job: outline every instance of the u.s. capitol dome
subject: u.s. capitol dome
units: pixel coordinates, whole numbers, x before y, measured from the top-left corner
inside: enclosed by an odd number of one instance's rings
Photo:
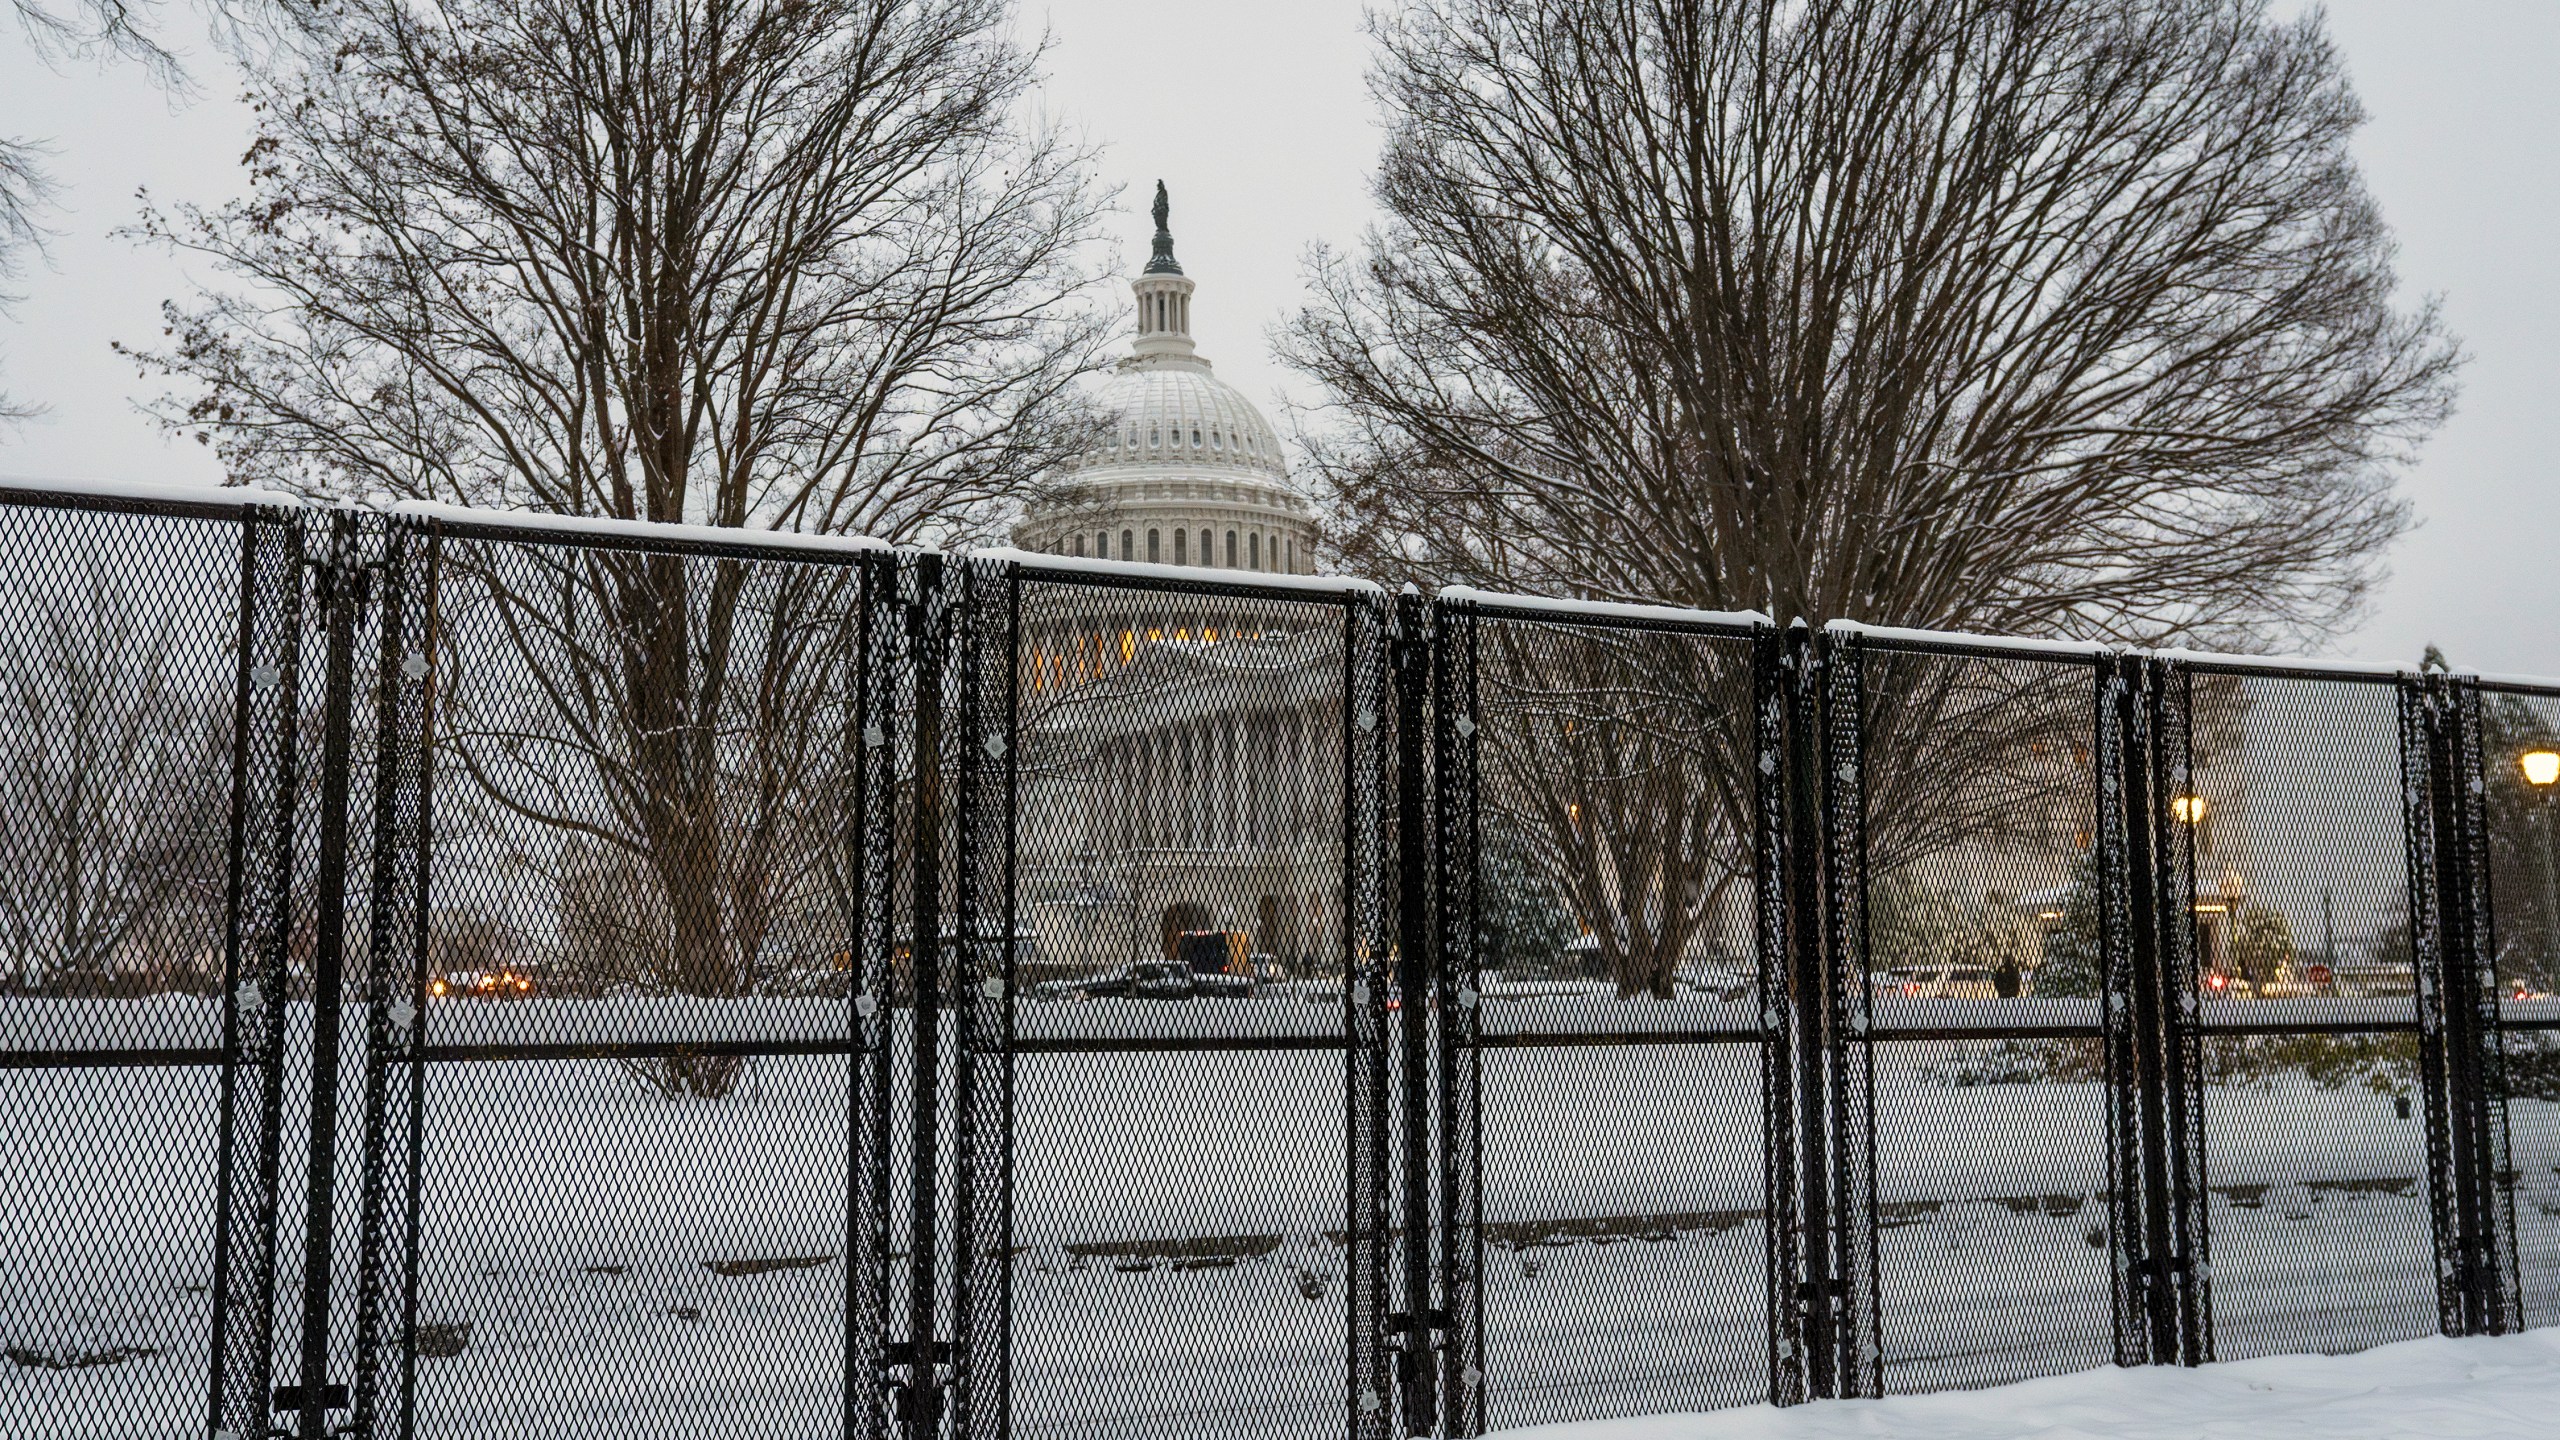
[[[1195,284],[1175,261],[1165,191],[1158,183],[1152,258],[1133,284],[1138,310],[1137,342],[1093,397],[1104,422],[1098,441],[1057,473],[1014,530],[1015,546],[1045,553],[1277,573],[1312,573],[1316,532],[1309,501],[1293,486],[1275,429],[1250,399],[1213,374],[1211,362],[1197,353],[1190,329]]]

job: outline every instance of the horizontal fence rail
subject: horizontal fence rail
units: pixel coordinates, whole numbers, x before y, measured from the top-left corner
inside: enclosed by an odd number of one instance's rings
[[[854,1437],[1451,1437],[1564,1421],[1980,1386],[2106,1364],[2183,1364],[2560,1322],[2560,682],[1983,637],[1288,576],[417,506],[363,512],[253,492],[0,487],[0,1087],[19,1120],[0,1159],[0,1421],[27,1433],[273,1437],[827,1435]]]

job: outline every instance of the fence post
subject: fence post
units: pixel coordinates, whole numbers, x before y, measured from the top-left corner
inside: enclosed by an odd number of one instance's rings
[[[325,639],[319,825],[311,986],[312,1019],[308,1151],[305,1180],[298,1374],[295,1385],[276,1388],[275,1409],[296,1412],[295,1429],[303,1440],[318,1440],[330,1429],[329,1412],[351,1406],[349,1386],[329,1381],[331,1302],[336,1231],[336,1166],[343,1003],[356,631],[361,613],[369,602],[372,571],[361,556],[364,540],[356,513],[339,510],[330,515],[327,555],[313,568],[314,590]]]
[[[2486,789],[2488,773],[2480,690],[2475,681],[2446,679],[2448,786],[2455,879],[2447,908],[2459,911],[2461,945],[2447,951],[2449,975],[2460,979],[2448,994],[2465,1002],[2460,1004],[2466,1128],[2476,1187],[2468,1212],[2474,1224],[2472,1318],[2475,1333],[2503,1334],[2523,1329],[2513,1198],[2515,1174],[2511,1157],[2499,977],[2496,973]]]
[[[906,573],[904,645],[912,691],[914,771],[906,861],[909,929],[912,1048],[913,1153],[908,1339],[888,1349],[893,1366],[903,1370],[898,1404],[912,1440],[940,1440],[946,1348],[939,1337],[938,1284],[941,1260],[939,1170],[941,1050],[940,1021],[944,984],[941,948],[944,851],[943,709],[948,608],[942,555],[928,552],[916,555]]]
[[[1856,634],[1824,631],[1818,639],[1812,683],[1820,698],[1819,774],[1820,782],[1822,951],[1827,959],[1820,1011],[1828,1113],[1823,1127],[1829,1143],[1820,1168],[1831,1214],[1831,1325],[1836,1355],[1833,1394],[1845,1397],[1881,1394],[1879,1283],[1876,1271],[1877,1215],[1874,1194],[1872,988],[1867,967],[1864,688],[1862,648]]]
[[[395,520],[385,534],[381,573],[370,914],[364,1129],[353,1428],[361,1436],[402,1437],[412,1432],[424,1069],[419,1055],[425,1037],[430,871],[432,600],[437,547],[432,530]]]
[[[2126,1184],[2139,1183],[2133,1208],[2139,1227],[2117,1237],[2119,1251],[2130,1247],[2143,1334],[2142,1357],[2150,1363],[2172,1363],[2180,1356],[2172,1215],[2172,1161],[2168,1117],[2175,1104],[2168,1043],[2167,992],[2172,984],[2189,983],[2163,966],[2159,934],[2161,877],[2144,844],[2138,859],[2130,844],[2120,859],[2130,891],[2125,909],[2126,995],[2132,1006],[2132,1110],[2138,1118],[2138,1174],[2122,1177]],[[2132,688],[2140,677],[2138,662],[2122,662],[2111,690],[2119,752],[2147,756],[2151,749],[2149,712]],[[2121,829],[2124,836],[2150,838],[2149,817],[2164,804],[2176,805],[2151,793],[2151,766],[2127,764],[2121,777]]]
[[[1804,1244],[1795,1152],[1794,1059],[1794,978],[1788,943],[1791,922],[1789,845],[1791,669],[1782,632],[1764,624],[1755,628],[1753,645],[1755,918],[1754,922],[1755,986],[1760,998],[1761,1078],[1770,1403],[1784,1407],[1810,1399],[1801,1273]]]
[[[2496,998],[2485,961],[2485,860],[2476,711],[2447,676],[2405,676],[2400,687],[2412,943],[2429,1166],[2430,1211],[2437,1259],[2440,1328],[2448,1335],[2499,1333],[2513,1327],[2510,1275],[2514,1252],[2507,1186],[2502,1057]]]
[[[2452,1068],[2448,1060],[2443,873],[2438,850],[2445,831],[2441,802],[2445,779],[2435,680],[2431,676],[2403,675],[2397,686],[2412,967],[2427,1152],[2427,1181],[2441,1333],[2457,1336],[2467,1333],[2471,1228],[2463,1221],[2464,1194],[2456,1169],[2466,1164],[2460,1146],[2459,1097],[2452,1092]]]
[[[243,514],[228,869],[217,1229],[209,1415],[211,1433],[245,1440],[268,1433],[271,1418],[286,969],[293,927],[292,871],[296,855],[304,523],[300,512],[259,506]]]
[[[899,557],[882,553],[864,557],[860,570],[853,724],[851,870],[854,912],[846,918],[851,1024],[860,1036],[847,1141],[857,1159],[847,1172],[846,1352],[844,1382],[849,1411],[846,1440],[885,1440],[898,1426],[895,1404],[901,1394],[891,1375],[892,1292],[890,1216],[895,1178],[890,1172],[895,1085],[892,1041],[898,919],[899,746],[896,742],[896,712],[904,660]]]
[[[2109,1098],[2109,1247],[2116,1364],[2126,1366],[2150,1363],[2159,1353],[2155,1238],[2150,1228],[2160,1217],[2151,1202],[2158,1165],[2157,1071],[2148,1054],[2154,1048],[2158,981],[2149,922],[2155,877],[2150,861],[2147,791],[2138,758],[2144,755],[2137,697],[2139,661],[2122,656],[2096,668],[2095,781],[2099,804],[2097,835],[2103,981],[2101,991],[2104,1068]]]
[[[1830,1152],[1825,1056],[1830,1009],[1821,912],[1820,729],[1814,646],[1810,629],[1799,619],[1785,633],[1781,660],[1786,711],[1783,828],[1785,936],[1792,1024],[1787,1082],[1792,1129],[1787,1141],[1798,1231],[1793,1307],[1802,1342],[1804,1399],[1830,1398],[1838,1394],[1831,1195],[1827,1162]]]
[[[2140,663],[2140,751],[2126,756],[2126,771],[2140,773],[2147,793],[2145,807],[2128,815],[2146,833],[2128,839],[2150,891],[2148,953],[2136,950],[2131,962],[2154,976],[2159,999],[2157,1092],[2153,1095],[2162,1123],[2157,1147],[2166,1175],[2167,1246],[2159,1274],[2174,1318],[2175,1347],[2154,1352],[2152,1362],[2196,1366],[2213,1360],[2209,1209],[2205,1175],[2200,997],[2194,953],[2194,827],[2179,820],[2176,805],[2193,787],[2191,677],[2157,660]]]
[[[1396,983],[1401,999],[1397,1022],[1400,1080],[1397,1126],[1402,1140],[1400,1209],[1402,1308],[1392,1314],[1402,1434],[1425,1436],[1435,1431],[1436,1351],[1444,1320],[1434,1303],[1431,1027],[1440,1000],[1430,949],[1427,807],[1431,666],[1430,611],[1415,588],[1408,585],[1395,597],[1390,634],[1390,661],[1396,706]]]
[[[1389,1317],[1386,1248],[1393,1221],[1388,1133],[1393,1102],[1387,1091],[1387,971],[1380,958],[1392,941],[1383,922],[1388,744],[1386,707],[1394,699],[1389,650],[1390,608],[1381,598],[1362,594],[1346,602],[1344,622],[1344,892],[1342,950],[1346,1072],[1346,1270],[1349,1366],[1346,1433],[1353,1440],[1385,1440],[1394,1427],[1392,1381],[1385,1346],[1394,1339]]]
[[[1444,1342],[1440,1358],[1439,1407],[1442,1434],[1455,1440],[1480,1434],[1484,1428],[1483,1267],[1479,1018],[1480,814],[1476,703],[1477,621],[1471,600],[1435,600],[1431,619],[1434,869],[1434,953],[1437,964],[1439,1171],[1438,1248]]]
[[[1010,1434],[1010,1378],[1014,1033],[1018,917],[1015,912],[1014,809],[1019,792],[1016,741],[1020,588],[1012,562],[972,557],[959,570],[954,622],[959,658],[955,875],[950,907],[958,946],[955,977],[956,1067],[954,1074],[954,1281],[950,1342],[952,1435],[998,1437]]]

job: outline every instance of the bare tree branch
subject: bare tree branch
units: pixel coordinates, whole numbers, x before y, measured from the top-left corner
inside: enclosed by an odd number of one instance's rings
[[[1388,217],[1357,257],[1320,252],[1311,271],[1318,298],[1285,332],[1286,355],[1330,395],[1307,440],[1358,557],[1383,568],[1575,594],[1976,630],[2232,644],[2298,642],[2352,621],[2406,515],[2390,480],[2451,406],[2459,356],[2431,302],[2395,309],[2391,238],[2347,150],[2361,114],[2317,14],[2278,23],[2261,0],[1889,0],[1857,5],[1754,0],[1420,0],[1375,23],[1382,56],[1371,82],[1392,123],[1375,189]]]

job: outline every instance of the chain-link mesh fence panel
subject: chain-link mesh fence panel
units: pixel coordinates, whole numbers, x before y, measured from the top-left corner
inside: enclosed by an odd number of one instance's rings
[[[1117,574],[1023,568],[983,594],[1012,638],[980,683],[1009,686],[1010,731],[992,731],[970,762],[1006,765],[1014,790],[1009,845],[984,849],[975,863],[1005,867],[975,981],[1009,1008],[1010,1049],[974,1053],[981,1088],[1007,1086],[1010,1130],[991,1131],[984,1108],[973,1146],[1001,1147],[1010,1167],[1000,1195],[981,1186],[972,1204],[1004,1206],[1009,1229],[1004,1393],[988,1395],[991,1356],[973,1353],[973,1434],[1005,1415],[1015,1436],[1327,1436],[1383,1432],[1388,1398],[1376,1355],[1384,1186],[1382,1021],[1388,1006],[1377,852],[1388,706],[1382,609],[1364,593],[1153,581]]]
[[[168,1434],[206,1425],[206,1336],[214,1329],[229,932],[235,822],[260,821],[260,854],[272,855],[280,726],[264,725],[255,756],[235,748],[235,725],[253,683],[243,654],[244,596],[278,607],[261,635],[290,623],[288,545],[268,519],[252,530],[240,506],[117,505],[14,495],[0,509],[0,568],[11,603],[0,616],[0,1016],[0,1103],[14,1119],[0,1158],[0,1202],[12,1218],[0,1243],[0,1419],[16,1433]],[[267,1080],[251,1068],[229,1076],[246,1114],[233,1164],[246,1167],[233,1217],[255,1247]],[[228,1388],[233,1413],[259,1403],[256,1357],[244,1348]],[[244,1307],[263,1303],[260,1267],[243,1257],[231,1295]],[[251,904],[272,902],[278,866],[266,863],[252,880]],[[258,713],[273,716],[276,672],[259,669]]]
[[[1763,753],[1755,719],[1755,636],[1746,626],[1589,619],[1508,609],[1492,599],[1443,607],[1443,658],[1466,708],[1438,719],[1463,737],[1441,792],[1468,808],[1441,821],[1466,849],[1442,938],[1477,1033],[1475,1180],[1481,1208],[1475,1255],[1451,1263],[1480,1266],[1482,1425],[1490,1429],[1764,1401],[1771,1391],[1767,1136],[1764,1128]]]
[[[887,570],[881,552],[783,553],[769,548],[542,537],[438,522],[431,608],[433,844],[418,974],[425,996],[420,1068],[415,1325],[418,1434],[876,1434],[888,1175],[904,1162],[882,1110],[900,958],[877,927],[886,719],[871,674]]]
[[[2199,998],[2204,1179],[2212,1243],[2212,1346],[2217,1359],[2300,1351],[2343,1351],[2434,1332],[2438,1326],[2427,1136],[2423,1125],[2410,876],[2425,799],[2406,794],[2410,764],[2423,774],[2423,738],[2404,737],[2401,690],[2386,677],[2315,676],[2178,664],[2167,675],[2187,784],[2160,797],[2173,825],[2169,876],[2186,908],[2192,975],[2175,978]]]
[[[1874,1244],[1882,1388],[1896,1393],[1978,1386],[2102,1365],[2117,1355],[2114,1120],[2103,1018],[2111,959],[2113,850],[2099,782],[2100,698],[2110,670],[2101,657],[1899,646],[1857,642],[1860,708],[1864,905],[1849,942],[1873,1021]]]

